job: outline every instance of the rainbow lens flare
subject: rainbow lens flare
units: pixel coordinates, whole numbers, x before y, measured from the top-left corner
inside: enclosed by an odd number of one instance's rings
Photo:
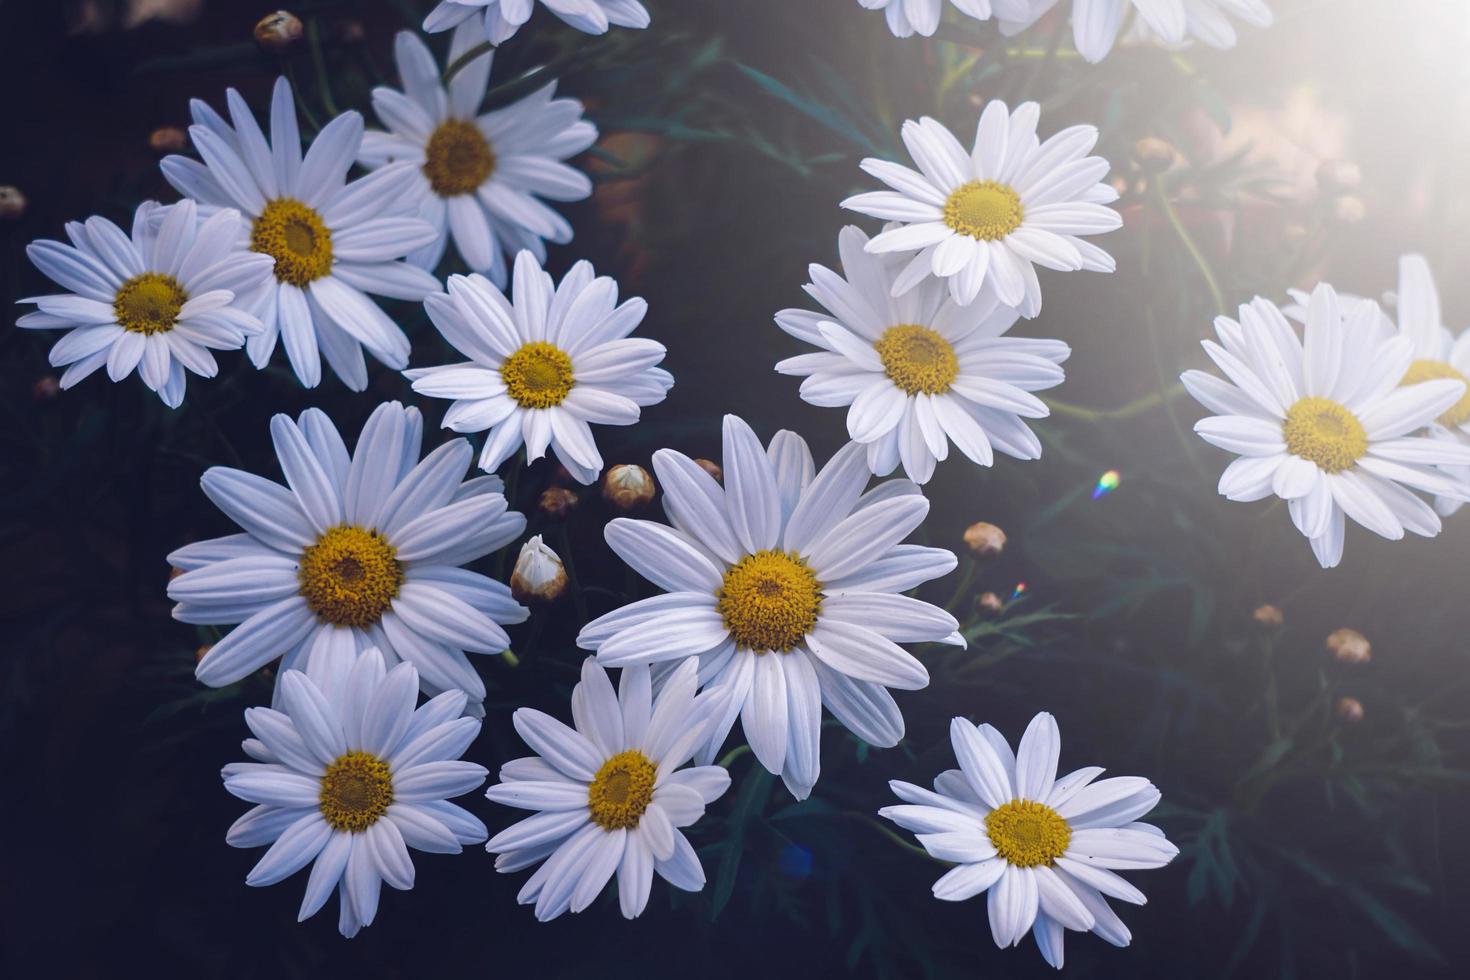
[[[1120,473],[1116,470],[1109,470],[1100,476],[1092,494],[1092,499],[1096,500],[1110,493],[1119,486],[1121,478]]]

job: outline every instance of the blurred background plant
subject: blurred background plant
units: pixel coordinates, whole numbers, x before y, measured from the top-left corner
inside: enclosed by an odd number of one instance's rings
[[[677,387],[638,427],[598,433],[608,461],[645,467],[661,445],[717,459],[720,413],[741,413],[763,434],[794,427],[825,457],[845,440],[840,414],[810,408],[771,365],[798,350],[770,321],[776,309],[802,304],[807,262],[834,263],[840,199],[870,184],[856,166],[868,154],[901,160],[900,122],[927,113],[966,135],[987,99],[1041,101],[1043,135],[1079,121],[1098,125],[1127,225],[1103,243],[1118,259],[1117,275],[1044,278],[1046,310],[1016,333],[1064,338],[1075,349],[1036,463],[941,464],[923,537],[961,555],[960,569],[925,592],[961,618],[970,649],[924,648],[931,688],[902,698],[910,735],[897,749],[875,752],[828,721],[821,782],[799,805],[734,741],[726,748],[735,786],[695,831],[710,883],[698,896],[659,890],[643,920],[625,924],[610,901],[543,928],[513,902],[523,876],[497,877],[483,853],[422,862],[416,891],[386,896],[383,919],[349,944],[323,919],[297,927],[292,889],[247,892],[242,879],[254,858],[222,843],[237,808],[216,780],[243,735],[239,710],[269,698],[267,676],[216,692],[192,681],[195,657],[219,636],[172,623],[164,593],[169,549],[227,529],[196,486],[203,468],[223,463],[274,475],[267,418],[317,404],[353,433],[379,399],[412,397],[402,378],[378,368],[365,396],[334,382],[303,392],[281,362],[258,374],[237,354],[172,413],[139,386],[94,380],[60,394],[40,337],[0,330],[0,533],[10,573],[0,606],[7,641],[0,665],[1,798],[0,961],[16,976],[145,965],[160,974],[417,976],[470,968],[554,976],[746,975],[1043,976],[1039,956],[993,949],[980,906],[935,903],[928,886],[944,869],[875,817],[891,777],[923,782],[953,764],[945,731],[954,713],[994,723],[1014,739],[1035,710],[1055,712],[1065,734],[1064,768],[1094,763],[1152,778],[1166,798],[1155,818],[1185,850],[1172,867],[1140,880],[1152,904],[1124,913],[1135,939],[1128,952],[1073,935],[1066,970],[1078,977],[1456,977],[1470,952],[1467,821],[1467,605],[1459,597],[1469,527],[1453,518],[1441,539],[1391,543],[1354,533],[1341,569],[1321,572],[1279,505],[1230,505],[1214,493],[1224,458],[1189,432],[1199,413],[1176,382],[1218,312],[1324,278],[1369,296],[1391,286],[1399,253],[1423,250],[1438,273],[1451,326],[1470,322],[1466,227],[1470,13],[1438,0],[1273,0],[1278,22],[1227,52],[1123,46],[1097,67],[1081,62],[1056,11],[1016,39],[958,17],[931,39],[898,40],[852,0],[648,0],[654,27],[589,38],[542,14],[497,54],[491,102],[505,102],[552,79],[585,102],[603,137],[583,163],[598,183],[592,200],[566,208],[577,238],[551,254],[554,273],[583,257],[652,304],[643,332],[666,343]],[[9,0],[0,56],[10,139],[0,170],[0,293],[10,299],[47,291],[22,248],[93,212],[120,219],[142,198],[171,199],[155,160],[181,148],[191,96],[217,104],[232,84],[259,108],[277,72],[294,80],[307,134],[390,78],[392,33],[418,24],[430,4],[419,0],[315,0],[277,14],[235,0]],[[581,657],[571,640],[586,619],[648,592],[601,542],[608,518],[658,509],[632,468],[584,490],[544,463],[511,463],[507,491],[563,565],[569,586],[512,631],[513,652],[486,665],[488,722],[468,756],[491,767],[520,754],[508,712],[527,703],[563,716]],[[419,363],[442,363],[449,352],[417,308],[395,305]],[[520,543],[482,568],[508,581]],[[471,806],[495,829],[512,815],[482,801]],[[443,405],[420,404],[434,430]]]

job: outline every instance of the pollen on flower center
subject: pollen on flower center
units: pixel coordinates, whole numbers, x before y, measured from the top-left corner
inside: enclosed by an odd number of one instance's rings
[[[605,830],[630,829],[637,827],[642,816],[652,799],[656,777],[656,765],[639,751],[627,750],[611,757],[599,768],[588,790],[588,803],[592,821]]]
[[[811,568],[795,553],[765,550],[746,556],[727,570],[717,596],[717,608],[738,647],[758,652],[791,651],[816,625],[821,609],[822,597],[821,586]]]
[[[1410,385],[1432,380],[1447,379],[1457,380],[1466,384],[1466,392],[1458,401],[1438,417],[1437,421],[1447,427],[1458,427],[1470,421],[1470,378],[1448,363],[1434,360],[1416,360],[1410,366],[1400,384]]]
[[[993,810],[984,818],[988,836],[1000,857],[1016,867],[1032,867],[1051,864],[1065,853],[1070,841],[1072,831],[1068,824],[1057,812],[1041,803],[1027,800],[1013,800]]]
[[[920,325],[905,324],[888,328],[876,343],[875,347],[887,376],[900,388],[909,394],[942,394],[948,391],[959,372],[959,363],[950,343],[936,331]]]
[[[1310,395],[1299,400],[1288,409],[1282,428],[1287,450],[1293,454],[1311,461],[1327,472],[1336,473],[1349,469],[1368,451],[1368,436],[1361,422],[1344,406],[1330,399]]]
[[[389,765],[374,755],[361,751],[350,751],[336,759],[327,769],[322,778],[319,796],[319,808],[326,822],[335,830],[359,833],[365,831],[382,817],[394,800],[393,783]]]
[[[188,297],[186,292],[174,277],[166,274],[147,272],[129,279],[117,291],[113,305],[117,323],[128,331],[149,335],[172,330]]]
[[[396,549],[377,532],[350,525],[341,525],[328,530],[301,554],[298,573],[300,592],[313,612],[323,621],[337,625],[363,628],[376,623],[398,593],[403,580],[403,571],[395,556]]]
[[[505,360],[499,371],[511,398],[524,408],[544,409],[559,405],[567,396],[574,384],[574,374],[572,360],[564,351],[549,343],[538,341],[524,345]]]
[[[268,202],[253,224],[250,245],[253,251],[270,255],[275,259],[274,274],[279,281],[302,287],[329,274],[333,263],[332,234],[316,211],[299,201],[289,198],[278,198]]]
[[[451,118],[439,125],[431,135],[426,145],[423,170],[436,194],[442,197],[452,197],[472,193],[490,177],[496,166],[496,157],[489,143],[475,123]]]
[[[944,207],[944,221],[954,231],[982,240],[998,240],[1016,230],[1023,222],[1024,208],[1016,191],[1008,185],[994,180],[968,182],[956,189],[949,197]]]

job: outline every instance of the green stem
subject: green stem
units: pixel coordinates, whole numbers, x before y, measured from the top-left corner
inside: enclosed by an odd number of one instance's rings
[[[479,44],[463,53],[452,61],[446,68],[443,74],[443,81],[446,85],[462,70],[471,62],[485,53],[493,51],[495,46],[487,41]]]
[[[334,117],[339,114],[330,86],[323,48],[321,42],[318,18],[313,17],[307,21],[307,36],[318,81],[319,91],[323,104],[329,114]]]
[[[1169,198],[1161,175],[1152,182],[1152,189],[1158,205],[1194,262],[1204,279],[1213,299],[1216,312],[1223,315],[1227,311],[1222,291],[1208,261],[1185,226]]]

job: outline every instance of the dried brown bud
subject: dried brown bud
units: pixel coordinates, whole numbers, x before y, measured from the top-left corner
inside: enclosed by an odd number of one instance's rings
[[[1173,166],[1178,158],[1178,152],[1170,143],[1158,137],[1146,137],[1135,141],[1132,150],[1132,156],[1134,160],[1145,173],[1155,174],[1165,172]]]
[[[981,614],[991,616],[997,615],[1004,610],[1005,603],[997,593],[987,591],[981,594],[976,601],[977,609]]]
[[[1336,710],[1337,717],[1346,724],[1357,724],[1363,720],[1365,710],[1361,702],[1351,697],[1342,697],[1337,701]]]
[[[717,482],[722,482],[723,478],[723,472],[721,466],[709,459],[698,458],[693,461]]]
[[[984,522],[977,522],[966,529],[963,536],[964,542],[977,557],[984,559],[994,558],[1003,552],[1006,541],[1006,535],[998,526]]]
[[[1254,610],[1251,617],[1260,626],[1268,628],[1278,628],[1285,622],[1282,612],[1278,607],[1268,604],[1263,604]]]
[[[655,485],[652,477],[643,467],[633,464],[621,464],[611,467],[605,474],[602,487],[602,495],[609,503],[625,511],[630,511],[645,505],[652,501],[655,494]]]
[[[539,498],[539,507],[542,512],[553,519],[564,520],[579,503],[579,498],[576,492],[562,487],[551,487],[544,491]]]
[[[155,129],[150,133],[148,140],[149,148],[155,153],[162,155],[182,152],[188,148],[188,138],[184,129],[176,126],[163,126]]]
[[[1355,225],[1361,223],[1366,216],[1366,206],[1362,199],[1353,195],[1345,195],[1335,199],[1332,204],[1331,215],[1334,220],[1344,225]]]
[[[18,188],[10,185],[0,185],[0,220],[18,220],[24,215],[28,201]]]
[[[553,550],[543,544],[541,536],[536,534],[523,545],[515,564],[510,583],[512,594],[518,601],[548,603],[558,598],[567,588],[567,577],[563,563]]]
[[[1371,660],[1371,644],[1365,636],[1356,630],[1348,628],[1340,628],[1329,634],[1325,641],[1325,649],[1341,664],[1361,664]]]
[[[1326,193],[1339,194],[1353,190],[1359,187],[1362,181],[1361,170],[1357,164],[1346,160],[1327,160],[1320,164],[1315,175],[1318,186]]]
[[[213,644],[205,644],[198,647],[196,651],[196,663],[201,662],[207,654],[211,651]]]
[[[254,39],[266,50],[279,53],[285,51],[301,40],[304,35],[304,28],[300,19],[289,11],[280,10],[265,16],[254,26]]]
[[[32,394],[34,399],[39,402],[49,401],[55,399],[61,390],[58,379],[54,375],[48,374],[37,379],[32,386]]]

